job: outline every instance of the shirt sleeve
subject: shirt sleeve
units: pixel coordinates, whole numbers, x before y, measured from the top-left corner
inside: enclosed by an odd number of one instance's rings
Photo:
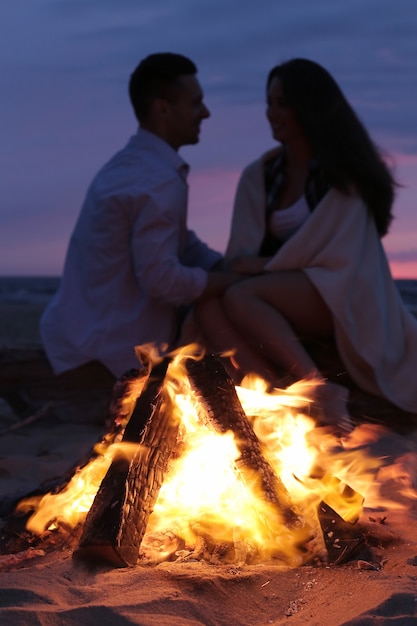
[[[142,290],[146,293],[149,298],[177,306],[188,305],[201,295],[207,283],[207,273],[204,267],[205,256],[198,253],[194,255],[195,266],[189,267],[183,260],[183,254],[188,247],[189,235],[186,227],[187,207],[187,187],[174,179],[157,186],[150,192],[137,201],[134,210],[135,215],[131,243],[135,274]],[[191,246],[197,252],[199,246],[195,243]],[[203,245],[199,252],[205,249]]]
[[[223,258],[220,253],[212,249],[198,238],[196,234],[191,230],[186,230],[186,241],[184,251],[182,255],[182,262],[186,265],[191,267],[197,265],[209,271],[217,262]]]

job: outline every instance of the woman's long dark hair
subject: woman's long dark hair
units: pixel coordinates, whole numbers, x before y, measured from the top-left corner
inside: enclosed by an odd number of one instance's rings
[[[390,170],[369,135],[332,76],[321,65],[306,59],[293,59],[273,68],[268,75],[267,90],[273,78],[279,78],[286,103],[296,114],[310,144],[314,155],[331,184],[342,192],[349,193],[353,184],[373,214],[378,231],[382,237],[387,233],[392,219],[392,208],[397,184]]]

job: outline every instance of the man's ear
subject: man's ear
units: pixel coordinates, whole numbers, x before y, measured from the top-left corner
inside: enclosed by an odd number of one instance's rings
[[[165,118],[169,115],[170,109],[170,105],[168,101],[162,98],[157,98],[152,102],[153,106],[152,107],[156,116],[161,119]]]

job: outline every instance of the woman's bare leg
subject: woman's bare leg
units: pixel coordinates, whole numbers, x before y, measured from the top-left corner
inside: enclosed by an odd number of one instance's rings
[[[229,352],[233,353],[231,361],[236,371],[233,375],[234,379],[240,382],[244,375],[250,373],[255,373],[267,380],[278,380],[278,375],[272,363],[256,350],[252,348],[248,342],[244,340],[238,329],[234,327],[226,315],[222,301],[219,297],[198,302],[195,306],[195,317],[207,343],[209,349],[220,354]]]
[[[299,379],[319,377],[318,369],[299,339],[299,335],[322,337],[333,336],[333,321],[330,311],[318,292],[303,271],[286,271],[266,274],[243,281],[229,288],[224,296],[224,306],[231,324],[236,327],[252,346],[256,347],[264,357],[278,367],[284,367]],[[323,421],[327,423],[339,422],[343,430],[350,430],[350,421],[347,417],[347,390],[341,386],[328,383],[317,390],[317,399],[322,409]]]
[[[224,297],[224,307],[230,321],[250,343],[275,364],[291,370],[297,378],[308,378],[316,375],[317,367],[300,342],[299,335],[328,336],[333,335],[333,324],[331,315],[325,303],[313,285],[302,271],[288,271],[271,273],[249,279],[235,285],[228,289]]]

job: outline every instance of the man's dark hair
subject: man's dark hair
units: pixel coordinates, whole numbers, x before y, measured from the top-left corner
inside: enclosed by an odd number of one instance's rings
[[[172,53],[154,53],[142,60],[131,75],[129,83],[129,92],[130,100],[134,110],[135,115],[139,122],[145,119],[149,113],[151,103],[157,98],[162,98],[168,100],[174,99],[179,88],[178,79],[180,75],[195,75],[197,72],[197,67],[192,61],[183,55]]]

